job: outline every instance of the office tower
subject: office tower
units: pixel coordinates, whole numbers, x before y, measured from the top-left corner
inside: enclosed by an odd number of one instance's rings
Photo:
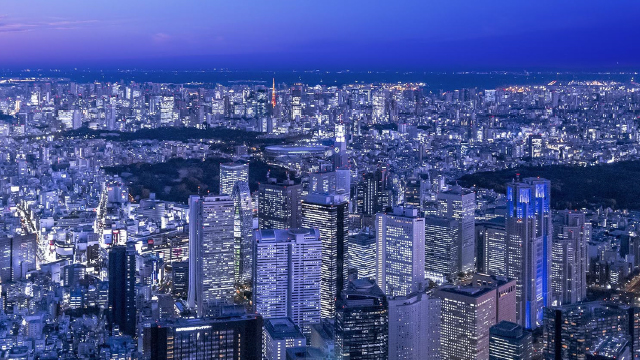
[[[586,357],[587,360],[628,360],[632,359],[631,340],[628,335],[618,335],[603,337],[596,342],[592,349],[589,350]]]
[[[182,262],[172,262],[172,294],[177,297],[182,298],[186,298],[188,293],[189,277],[189,261],[184,261]]]
[[[348,167],[348,158],[346,144],[346,138],[345,125],[341,123],[335,125],[335,135],[333,161],[333,165],[334,169],[342,169]]]
[[[458,222],[459,230],[454,244],[457,257],[456,272],[469,272],[475,270],[475,215],[476,201],[474,192],[456,185],[450,190],[438,193],[437,198],[438,208],[437,215],[443,217],[454,219]]]
[[[517,279],[518,313],[517,323],[528,329],[534,329],[541,325],[544,307],[550,304],[550,291],[551,245],[552,231],[550,211],[550,182],[544,179],[534,178],[526,178],[522,182],[516,181],[507,184],[507,203],[506,226],[507,239],[506,254],[506,276]]]
[[[478,255],[477,262],[479,272],[494,275],[505,275],[506,237],[506,230],[504,218],[494,218],[494,219],[476,224],[476,234]]]
[[[387,207],[391,205],[388,186],[387,182],[388,178],[388,174],[387,170],[383,168],[373,173],[368,173],[364,174],[362,179],[359,184],[359,188],[358,192],[360,197],[361,207],[357,209],[360,214],[372,216],[379,212],[384,211]]]
[[[301,229],[279,230],[266,229],[256,231],[253,300],[254,309],[265,318],[279,318],[290,317],[296,325],[303,327],[311,323],[320,322],[322,244],[319,229]]]
[[[232,193],[232,197],[234,205],[234,244],[235,262],[234,266],[235,280],[238,283],[250,283],[252,274],[253,250],[253,238],[254,234],[253,223],[253,208],[251,195],[248,183],[244,181],[236,181],[233,187]]]
[[[330,319],[335,313],[335,299],[341,292],[348,276],[348,265],[344,262],[348,254],[348,194],[308,194],[302,202],[302,226],[306,228],[318,228],[322,245],[321,284],[321,317]]]
[[[510,279],[503,276],[499,276],[475,273],[471,280],[470,285],[477,288],[489,286],[496,290],[496,323],[503,321],[515,322],[517,310],[516,283],[515,279]]]
[[[417,178],[410,178],[406,180],[404,194],[404,204],[415,207],[420,209],[422,205],[421,196],[421,181]]]
[[[543,340],[545,345],[544,350],[544,358],[548,360],[571,360],[584,359],[590,350],[594,349],[601,339],[612,336],[629,336],[631,340],[631,350],[635,358],[640,355],[639,342],[640,336],[638,332],[640,328],[640,322],[639,309],[624,305],[602,302],[590,302],[566,305],[544,308]]]
[[[357,234],[349,236],[348,253],[349,254],[348,259],[350,269],[356,269],[358,278],[368,278],[375,279],[376,275],[376,237],[372,234],[365,232],[361,232]]]
[[[501,321],[490,328],[489,355],[489,360],[529,360],[533,358],[532,337],[531,332],[525,329],[521,326],[515,323],[507,321]]]
[[[143,358],[152,360],[157,359],[219,359],[242,360],[262,360],[262,334],[263,320],[259,315],[236,312],[225,312],[214,318],[163,320],[143,328]]]
[[[376,215],[376,230],[377,246],[376,276],[378,285],[388,296],[405,296],[420,289],[424,281],[425,242],[424,237],[425,231],[424,218],[418,217],[418,210],[415,208],[398,206],[394,208],[392,213],[380,213]]]
[[[528,136],[527,141],[527,155],[532,158],[537,158],[542,157],[543,143],[543,139],[541,135],[533,135],[533,134]]]
[[[385,296],[381,289],[372,281],[367,279],[359,279],[349,283],[341,293],[337,300],[335,324],[335,350],[337,359],[387,359],[388,353],[388,304]]]
[[[4,237],[0,238],[0,283],[4,283],[22,280],[26,277],[28,271],[35,270],[36,266],[37,238],[35,234],[31,235],[25,235],[21,236],[17,235],[10,237]]]
[[[462,287],[450,285],[446,285],[438,288],[433,295],[442,299],[440,342],[442,360],[448,360],[457,359],[464,360],[487,359],[489,355],[489,327],[495,324],[496,314],[496,305],[495,290],[490,287]]]
[[[247,184],[249,181],[248,175],[249,171],[249,167],[248,163],[239,160],[233,162],[220,164],[220,186],[219,195],[232,195],[233,187],[236,181],[245,181]]]
[[[458,221],[452,218],[436,216],[425,216],[425,277],[439,284],[443,283],[456,277],[458,272],[458,255],[455,244],[459,236],[460,227]]]
[[[190,307],[196,309],[198,316],[202,316],[205,312],[204,306],[210,301],[232,301],[234,293],[234,204],[230,196],[190,196],[189,201],[189,272],[188,303]]]
[[[591,224],[586,222],[584,213],[565,210],[557,212],[553,218],[554,235],[552,242],[552,260],[551,283],[553,305],[559,305],[576,303],[582,301],[586,298],[586,291],[587,287],[586,276],[588,270],[587,263],[588,258],[587,249],[591,236]]]
[[[258,207],[259,229],[276,229],[299,228],[301,225],[301,200],[302,186],[299,184],[295,184],[293,180],[287,180],[278,184],[275,178],[268,178],[266,183],[259,183]]]
[[[351,186],[351,172],[347,169],[335,169],[337,170],[309,174],[309,184],[308,193],[337,194],[349,194]]]
[[[267,360],[287,360],[287,349],[306,346],[306,339],[299,327],[288,318],[273,318],[264,320],[263,337],[263,358]]]
[[[136,310],[135,295],[136,273],[136,252],[134,243],[130,242],[125,246],[114,246],[109,251],[109,270],[108,274],[109,282],[108,302],[109,310],[109,321],[112,327],[116,324],[122,333],[132,336],[136,334]]]
[[[388,297],[389,317],[389,343],[388,356],[389,360],[403,359],[428,360],[436,360],[440,358],[440,337],[441,299],[430,296],[423,292],[415,292],[406,296]]]

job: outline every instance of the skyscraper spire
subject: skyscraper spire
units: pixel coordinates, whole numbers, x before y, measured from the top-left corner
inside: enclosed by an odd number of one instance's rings
[[[275,82],[275,78],[273,78],[272,93],[272,98],[271,103],[273,108],[275,108],[276,104],[276,95]]]

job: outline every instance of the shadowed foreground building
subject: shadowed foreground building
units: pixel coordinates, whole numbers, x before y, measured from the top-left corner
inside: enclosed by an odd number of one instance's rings
[[[387,359],[388,353],[388,303],[384,294],[376,284],[368,279],[358,279],[349,283],[336,302],[336,311],[335,350],[337,359],[347,359],[351,360],[362,359],[372,360],[377,359]]]
[[[512,322],[506,321],[501,321],[490,328],[489,360],[527,360],[532,359],[533,353],[531,332],[527,331],[521,326]]]
[[[257,314],[245,314],[233,307],[229,307],[214,318],[188,319],[180,319],[172,321],[162,321],[154,323],[143,329],[143,359],[153,360],[212,359],[241,360],[262,360],[262,335],[263,319]]]

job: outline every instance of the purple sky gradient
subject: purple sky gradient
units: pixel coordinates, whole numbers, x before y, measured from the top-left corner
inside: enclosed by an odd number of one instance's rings
[[[82,1],[2,0],[0,7],[0,67],[21,68],[33,66],[56,67],[82,67],[213,68],[220,67],[261,69],[284,68],[446,68],[451,67],[478,68],[526,67],[571,68],[640,68],[640,48],[639,1],[512,1],[499,0],[491,1],[452,0],[448,1],[340,1],[274,0],[270,1],[216,0],[191,1],[141,0]]]

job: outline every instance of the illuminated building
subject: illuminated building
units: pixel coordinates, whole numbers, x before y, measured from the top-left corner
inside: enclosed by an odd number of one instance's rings
[[[281,183],[276,182],[276,179],[271,178],[265,183],[259,183],[258,208],[259,229],[278,229],[297,228],[301,226],[301,197],[302,187],[300,184],[296,184],[291,180],[287,180]]]
[[[398,206],[394,208],[392,213],[380,213],[376,215],[377,258],[376,271],[377,284],[388,296],[405,296],[418,290],[424,281],[424,262],[425,244],[424,235],[425,231],[424,218],[418,217],[418,209]]]
[[[515,323],[507,321],[501,321],[490,328],[489,355],[489,360],[529,360],[533,358],[532,337],[531,332],[525,329],[521,326]]]
[[[298,229],[280,230],[265,229],[256,231],[253,300],[254,309],[266,319],[288,317],[297,325],[303,327],[308,324],[320,322],[320,318],[322,243],[319,238],[320,232],[316,229]]]
[[[204,306],[210,301],[231,301],[235,292],[234,285],[234,204],[230,196],[190,196],[189,201],[189,274],[188,303],[190,307],[197,310],[198,316],[202,316],[205,312]]]
[[[459,236],[460,227],[458,221],[451,218],[435,216],[425,216],[425,277],[439,284],[453,278],[457,275],[457,254],[455,243]]]
[[[243,181],[247,183],[249,182],[248,176],[249,168],[249,164],[241,161],[237,161],[229,163],[220,163],[220,184],[219,195],[231,195],[235,184],[238,181]]]
[[[550,214],[550,182],[544,179],[534,178],[528,178],[520,182],[512,182],[507,184],[507,204],[506,227],[507,242],[506,251],[506,277],[517,279],[518,317],[517,323],[528,329],[534,329],[541,325],[544,307],[550,305],[552,220]]]
[[[136,331],[136,306],[135,295],[136,273],[136,252],[134,243],[129,242],[126,246],[114,246],[109,251],[109,270],[108,274],[109,280],[108,307],[109,305],[109,321],[112,326],[117,325],[122,333],[130,336],[134,336]]]
[[[455,272],[469,272],[475,270],[475,211],[476,205],[475,192],[456,186],[450,190],[438,193],[437,198],[438,207],[437,214],[439,216],[453,219],[458,222],[459,229],[454,245],[456,256]]]
[[[348,254],[348,198],[346,194],[309,194],[302,200],[302,226],[306,228],[318,228],[322,245],[321,284],[321,317],[330,319],[335,313],[335,299],[342,289],[348,277],[348,264],[344,264]]]
[[[264,320],[263,341],[263,355],[265,360],[287,360],[287,349],[304,347],[306,344],[306,340],[299,327],[292,322],[290,318],[273,318]]]
[[[588,270],[587,264],[588,256],[587,251],[588,243],[591,239],[591,224],[585,221],[584,213],[565,210],[557,212],[553,219],[554,231],[552,246],[552,261],[551,282],[553,305],[573,304],[582,301],[586,298],[587,285],[586,276]]]
[[[375,279],[376,275],[376,258],[377,254],[376,249],[376,237],[372,234],[362,232],[358,234],[349,236],[348,253],[349,267],[357,271],[358,278],[368,278]]]
[[[253,237],[254,233],[253,224],[253,208],[251,195],[248,183],[244,181],[236,181],[233,187],[232,193],[232,197],[234,205],[234,263],[235,281],[239,283],[247,283],[251,281],[253,256]]]
[[[420,360],[436,360],[440,358],[440,337],[441,299],[430,296],[423,292],[415,292],[406,296],[388,297],[389,317],[389,349],[388,356],[389,360],[411,359]]]

